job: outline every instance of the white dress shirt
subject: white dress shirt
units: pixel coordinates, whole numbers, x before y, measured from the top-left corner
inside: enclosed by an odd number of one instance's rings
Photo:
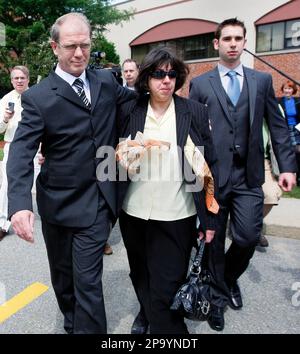
[[[89,81],[88,80],[86,76],[86,71],[85,71],[78,77],[76,77],[62,70],[59,65],[56,66],[55,73],[59,76],[64,80],[70,84],[70,85],[76,93],[77,95],[77,90],[75,86],[73,86],[74,81],[78,78],[79,78],[83,81],[84,85],[84,89],[86,97],[88,98],[89,102],[91,102],[91,98]]]
[[[243,68],[242,64],[239,64],[236,68],[232,69],[230,69],[226,67],[219,63],[218,64],[218,69],[223,88],[224,88],[227,94],[228,90],[228,86],[230,81],[230,77],[227,75],[229,71],[234,71],[237,73],[237,77],[239,81],[240,86],[240,90],[242,90],[244,79],[244,75]]]

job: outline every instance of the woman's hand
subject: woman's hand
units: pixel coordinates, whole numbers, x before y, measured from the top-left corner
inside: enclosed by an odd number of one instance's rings
[[[206,230],[205,239],[205,243],[209,243],[213,240],[215,233],[215,231],[213,230]],[[199,238],[200,240],[204,238],[204,233],[201,231],[199,231]]]

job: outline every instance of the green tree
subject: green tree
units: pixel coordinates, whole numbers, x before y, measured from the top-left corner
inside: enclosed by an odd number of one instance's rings
[[[6,35],[6,47],[0,47],[0,88],[10,90],[9,69],[15,65],[24,65],[28,66],[31,76],[31,83],[35,83],[39,77],[45,77],[49,72],[53,66],[56,60],[49,45],[49,30],[51,26],[58,17],[66,13],[75,11],[84,13],[90,20],[93,30],[93,41],[97,44],[92,47],[98,50],[102,50],[107,52],[106,60],[119,63],[119,59],[114,46],[105,39],[104,34],[107,25],[112,23],[116,24],[130,19],[133,14],[129,11],[119,11],[114,7],[109,5],[110,0],[0,0],[0,22],[5,25]]]

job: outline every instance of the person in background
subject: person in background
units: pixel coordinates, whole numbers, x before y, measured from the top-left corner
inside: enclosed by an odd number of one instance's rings
[[[0,133],[5,133],[4,138],[5,143],[3,160],[1,165],[2,175],[2,182],[0,192],[0,242],[7,234],[11,224],[7,217],[8,204],[7,193],[7,182],[6,167],[11,141],[13,140],[18,123],[21,119],[22,106],[21,105],[21,94],[28,89],[29,81],[29,71],[27,67],[23,66],[15,66],[11,71],[10,76],[12,85],[14,89],[2,98],[0,102]]]
[[[278,205],[279,200],[282,194],[282,191],[278,184],[278,179],[279,175],[278,164],[275,157],[268,128],[266,123],[264,120],[263,127],[263,137],[265,156],[265,162],[264,160],[265,168],[265,181],[262,187],[264,196],[263,215],[264,219],[270,212],[274,206]],[[262,229],[259,240],[257,246],[262,247],[268,247],[269,243],[266,237],[263,233],[263,229]],[[283,110],[279,107],[282,112],[283,117],[284,115]]]
[[[217,211],[206,206],[206,190],[199,188],[192,193],[189,189],[184,171],[192,171],[197,175],[193,166],[195,154],[200,153],[199,147],[204,147],[204,157],[215,179],[217,180],[216,159],[208,122],[207,108],[201,104],[178,96],[174,93],[184,85],[188,72],[186,65],[167,48],[158,48],[149,52],[144,59],[135,86],[140,97],[120,106],[118,118],[120,137],[133,139],[142,133],[144,141],[140,143],[142,147],[155,142],[169,144],[170,149],[161,154],[159,149],[148,150],[150,155],[145,155],[141,162],[137,179],[128,179],[118,183],[120,216],[119,220],[121,232],[127,252],[130,268],[130,276],[141,307],[140,311],[133,323],[131,333],[146,334],[149,325],[151,334],[186,334],[188,331],[182,315],[170,309],[175,294],[184,281],[187,273],[192,246],[196,242],[197,236],[201,238],[205,237],[208,243],[213,239],[217,222]],[[201,221],[197,228],[197,215]],[[186,159],[188,163],[183,168],[182,164]],[[136,139],[132,144],[139,144]]]
[[[253,255],[260,236],[263,223],[263,195],[262,186],[265,177],[262,126],[265,118],[271,135],[272,144],[279,167],[279,186],[285,191],[290,191],[295,184],[296,163],[294,154],[290,146],[288,130],[284,119],[279,111],[273,88],[271,75],[248,68],[243,66],[240,59],[246,44],[246,29],[244,23],[236,18],[230,18],[219,24],[215,33],[214,48],[218,50],[220,59],[216,68],[191,80],[190,87],[190,98],[207,105],[214,145],[217,152],[219,175],[219,183],[220,223],[213,241],[206,249],[205,265],[211,277],[211,310],[207,321],[213,330],[219,331],[223,330],[225,324],[224,317],[224,310],[227,304],[235,310],[241,309],[243,305],[242,297],[238,282],[239,277],[245,272]],[[225,240],[227,221],[230,214],[230,219],[233,238],[230,246],[225,254]]]
[[[138,65],[135,60],[129,58],[129,59],[124,60],[122,67],[123,74],[125,81],[126,81],[124,86],[131,90],[135,90],[135,83],[137,79],[139,71],[139,69]]]
[[[105,244],[117,215],[117,188],[115,178],[98,178],[96,171],[109,161],[98,156],[99,149],[111,156],[111,163],[115,166],[114,149],[117,144],[117,133],[116,116],[117,106],[135,97],[135,93],[122,87],[108,70],[100,70],[86,69],[89,63],[92,32],[88,19],[82,13],[68,13],[57,19],[51,29],[51,47],[59,62],[51,73],[38,84],[32,87],[22,95],[23,113],[11,146],[7,165],[8,187],[8,214],[17,235],[28,242],[34,242],[34,214],[32,210],[32,201],[31,188],[33,180],[33,167],[32,160],[42,142],[42,154],[45,159],[36,183],[38,211],[41,217],[42,231],[46,246],[51,276],[51,281],[59,307],[64,317],[64,327],[67,333],[82,334],[107,334],[107,325],[102,286],[103,254]]]
[[[297,87],[295,83],[289,80],[282,84],[281,88],[282,94],[283,92],[283,97],[279,98],[278,101],[284,111],[288,126],[290,135],[291,144],[295,150],[298,168],[297,179],[297,185],[300,186],[300,126],[296,127],[300,122],[300,98],[295,96],[297,93]]]

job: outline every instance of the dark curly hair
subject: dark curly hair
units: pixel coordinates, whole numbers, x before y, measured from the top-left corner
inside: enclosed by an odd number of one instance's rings
[[[148,81],[150,76],[152,72],[165,65],[169,65],[170,63],[171,68],[177,72],[176,82],[175,87],[175,91],[181,88],[184,84],[186,79],[189,72],[188,68],[183,61],[176,57],[170,49],[166,47],[158,47],[150,51],[145,57],[140,67],[140,71],[135,85],[136,90],[141,96],[149,91]]]

